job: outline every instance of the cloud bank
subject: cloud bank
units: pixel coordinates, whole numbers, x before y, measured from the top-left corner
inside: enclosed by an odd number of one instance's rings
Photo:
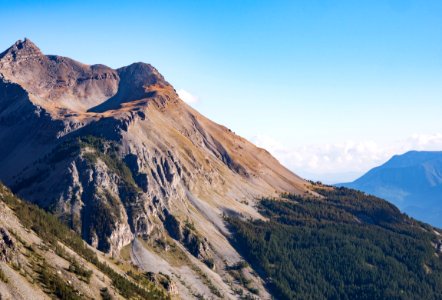
[[[199,98],[188,91],[183,89],[178,89],[177,92],[180,98],[184,101],[189,104],[194,104],[199,102]]]
[[[328,144],[318,144],[293,148],[287,148],[280,142],[270,137],[261,135],[250,138],[258,146],[266,149],[270,152],[283,164],[296,173],[307,178],[315,180],[320,180],[327,183],[334,183],[348,181],[352,181],[370,169],[383,163],[396,154],[401,154],[408,151],[413,150],[442,151],[442,133],[437,133],[433,134],[417,134],[405,139],[383,144],[368,140],[364,141],[348,141],[340,143]]]

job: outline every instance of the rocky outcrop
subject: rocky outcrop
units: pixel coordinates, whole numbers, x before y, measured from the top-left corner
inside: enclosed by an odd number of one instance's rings
[[[165,211],[164,225],[168,232],[171,237],[181,242],[193,256],[203,261],[209,259],[212,255],[209,243],[207,238],[202,237],[196,230],[194,224],[188,221],[182,222],[172,215],[169,212]]]
[[[170,295],[178,295],[178,290],[176,285],[168,275],[164,274],[161,273],[157,274],[151,272],[147,272],[146,275],[147,279],[155,284],[163,286],[163,287],[169,294]]]
[[[6,228],[0,227],[0,261],[5,262],[10,262],[15,253],[16,249],[16,247],[15,242],[14,242],[12,237]]]

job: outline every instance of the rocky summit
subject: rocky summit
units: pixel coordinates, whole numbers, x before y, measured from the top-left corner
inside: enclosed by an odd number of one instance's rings
[[[232,215],[263,219],[255,207],[258,197],[272,197],[284,192],[303,194],[310,190],[311,185],[285,168],[266,151],[255,146],[227,128],[207,119],[181,100],[175,90],[153,66],[145,63],[137,63],[115,70],[103,65],[86,65],[66,57],[44,54],[28,39],[16,43],[0,55],[0,180],[21,197],[54,213],[92,246],[116,257],[125,255],[147,271],[161,272],[173,278],[181,295],[191,297],[195,295],[223,295],[228,298],[233,290],[242,288],[226,271],[227,267],[238,263],[242,259],[229,241],[229,232],[223,218]],[[263,298],[269,297],[258,276],[251,271],[249,276]]]

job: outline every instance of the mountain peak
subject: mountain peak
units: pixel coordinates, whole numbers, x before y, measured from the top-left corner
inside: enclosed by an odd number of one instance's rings
[[[6,58],[9,60],[16,60],[22,58],[26,58],[44,55],[41,51],[30,39],[26,38],[23,41],[19,40],[16,42],[8,49],[4,52],[0,54],[0,59],[2,59]]]
[[[432,160],[440,160],[441,158],[442,151],[420,151],[412,150],[400,155],[395,155],[383,165],[386,167],[392,168],[402,167],[406,167],[417,166]]]
[[[114,70],[103,65],[86,65],[68,58],[54,55],[46,56],[40,50],[31,40],[26,38],[23,40],[19,40],[0,55],[0,73],[1,77],[18,84],[34,96],[32,101],[45,109],[56,117],[63,117],[65,109],[79,113],[88,111],[101,113],[111,109],[116,110],[120,108],[122,103],[155,97],[159,91],[168,94],[168,99],[178,97],[173,88],[153,66],[147,63],[139,62]]]
[[[124,67],[117,69],[117,71],[121,76],[125,76],[133,83],[135,82],[139,84],[146,85],[159,84],[164,85],[168,85],[163,76],[159,73],[157,69],[151,65],[147,63],[141,62],[136,62]]]
[[[40,50],[30,39],[26,38],[23,39],[25,40],[19,40],[14,44],[20,49],[32,49],[40,51]]]

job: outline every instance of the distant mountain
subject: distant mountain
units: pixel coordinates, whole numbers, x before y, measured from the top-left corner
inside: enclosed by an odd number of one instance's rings
[[[384,164],[371,170],[364,175],[353,182],[340,184],[338,185],[360,190],[377,196],[385,199],[396,205],[404,212],[415,218],[431,224],[438,227],[442,228],[442,151],[433,152],[423,151],[411,151],[401,155],[394,156]]]

